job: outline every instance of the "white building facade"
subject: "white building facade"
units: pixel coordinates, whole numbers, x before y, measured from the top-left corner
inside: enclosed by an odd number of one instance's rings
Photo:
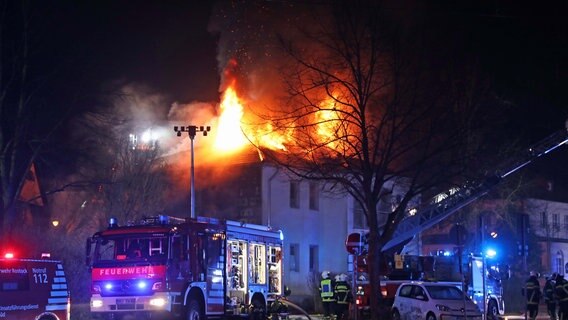
[[[556,272],[564,275],[568,273],[568,203],[529,198],[523,201],[523,210],[529,217],[529,224],[532,231],[537,236],[542,254],[541,257],[541,264],[544,270],[540,270],[544,273],[551,273]]]

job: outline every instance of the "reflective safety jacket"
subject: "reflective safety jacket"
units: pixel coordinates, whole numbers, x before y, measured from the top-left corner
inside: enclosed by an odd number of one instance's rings
[[[320,294],[323,302],[330,302],[335,301],[334,297],[333,284],[331,279],[322,279],[320,283]]]
[[[544,291],[544,298],[547,303],[549,303],[554,302],[556,297],[555,294],[555,284],[553,280],[550,279],[546,281],[543,291]]]
[[[567,302],[568,300],[568,281],[567,281],[563,278],[557,278],[555,288],[555,292],[559,302]]]
[[[348,283],[344,281],[338,281],[335,285],[334,289],[336,300],[337,298],[337,304],[348,304],[352,301],[351,294],[351,289]]]
[[[540,285],[536,277],[535,276],[531,276],[526,282],[526,286],[525,287],[526,289],[527,305],[538,305],[541,295]]]

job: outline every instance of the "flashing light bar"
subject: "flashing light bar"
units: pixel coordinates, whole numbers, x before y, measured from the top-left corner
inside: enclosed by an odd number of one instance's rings
[[[10,252],[6,253],[5,252],[4,258],[8,259],[12,259],[14,258],[14,254]]]
[[[111,217],[109,220],[109,224],[108,228],[110,228],[108,229],[118,227],[118,219],[114,217]]]

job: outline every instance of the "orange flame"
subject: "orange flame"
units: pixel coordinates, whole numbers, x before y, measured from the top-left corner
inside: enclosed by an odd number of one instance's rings
[[[231,153],[239,151],[248,144],[252,144],[275,150],[285,150],[285,144],[291,140],[291,135],[276,131],[272,124],[268,123],[261,125],[253,125],[244,123],[244,107],[235,90],[232,86],[229,86],[223,94],[220,109],[221,113],[218,120],[216,139],[214,145],[215,151],[223,153]]]
[[[236,153],[249,144],[275,150],[287,150],[287,146],[292,146],[295,142],[293,129],[275,129],[273,123],[255,124],[245,122],[245,110],[243,102],[239,97],[233,83],[223,93],[220,105],[220,115],[218,119],[214,149],[216,154]],[[349,126],[343,118],[345,116],[337,104],[335,99],[327,98],[319,104],[318,111],[314,113],[315,133],[318,138],[317,145],[326,145],[328,150],[349,150],[349,144],[344,139],[348,137]]]
[[[241,121],[244,114],[243,107],[239,100],[235,91],[232,87],[228,87],[223,96],[220,106],[221,110],[221,114],[218,121],[217,134],[216,140],[214,146],[216,150],[223,152],[233,152],[242,149],[248,142],[241,128]]]

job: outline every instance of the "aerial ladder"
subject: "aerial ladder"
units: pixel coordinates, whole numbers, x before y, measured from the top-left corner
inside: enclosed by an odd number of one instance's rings
[[[436,196],[428,203],[416,210],[410,210],[399,224],[394,233],[392,238],[383,246],[382,251],[386,251],[402,244],[421,232],[435,225],[448,217],[460,209],[485,195],[496,186],[505,178],[523,168],[534,161],[538,158],[549,153],[568,142],[568,120],[567,123],[567,128],[559,131],[534,144],[517,155],[508,159],[499,165],[495,171],[480,181],[474,181],[466,183],[462,187],[457,187]]]

